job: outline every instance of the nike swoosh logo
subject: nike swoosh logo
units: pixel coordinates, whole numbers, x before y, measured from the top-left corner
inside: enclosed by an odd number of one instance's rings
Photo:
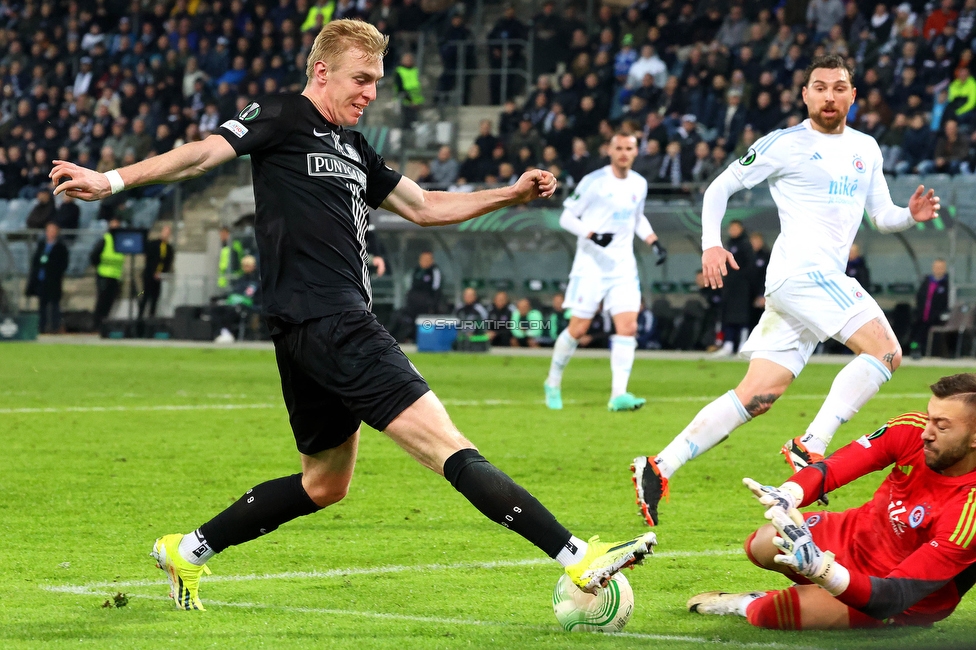
[[[313,135],[317,137],[323,137],[327,135],[330,135],[330,132],[319,133],[317,130],[313,128]]]

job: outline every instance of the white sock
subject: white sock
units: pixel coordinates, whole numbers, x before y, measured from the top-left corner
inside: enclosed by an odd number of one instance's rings
[[[860,354],[838,373],[820,410],[807,429],[801,441],[811,452],[824,454],[833,436],[841,425],[849,421],[868,400],[875,395],[883,384],[891,378],[891,372],[876,358],[867,354]]]
[[[612,399],[627,392],[627,387],[634,360],[636,348],[636,338],[631,336],[614,335],[610,337],[611,343]]]
[[[585,555],[588,548],[588,543],[574,536],[570,536],[572,537],[558,554],[555,559],[564,567],[572,565],[582,560]]]
[[[765,596],[765,592],[750,592],[741,594],[741,598],[737,604],[736,613],[743,617],[747,617],[747,609],[750,604],[756,600]]]
[[[668,478],[685,463],[723,441],[733,430],[752,419],[741,403],[734,391],[731,390],[704,407],[686,427],[655,459],[662,476]]]
[[[184,559],[193,564],[199,566],[204,564],[216,554],[210,547],[202,533],[198,530],[184,535],[179,546],[179,553]]]
[[[556,387],[560,387],[564,369],[569,362],[578,344],[578,340],[572,337],[566,328],[560,333],[554,345],[552,359],[549,374],[546,383],[551,386]]]

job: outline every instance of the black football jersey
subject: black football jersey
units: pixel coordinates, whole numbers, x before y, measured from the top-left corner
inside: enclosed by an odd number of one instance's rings
[[[327,122],[308,98],[299,94],[265,96],[249,104],[238,116],[223,123],[218,130],[239,155],[250,155],[256,208],[255,224],[265,315],[293,324],[345,311],[370,310],[372,306],[365,237],[369,226],[369,207],[377,208],[398,183],[402,175],[389,168],[361,134]]]

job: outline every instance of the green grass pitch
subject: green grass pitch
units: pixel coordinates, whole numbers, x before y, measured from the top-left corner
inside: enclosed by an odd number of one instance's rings
[[[356,475],[346,501],[216,557],[200,592],[207,612],[177,612],[166,598],[167,587],[148,555],[155,536],[190,531],[258,482],[299,471],[271,351],[7,344],[0,347],[0,648],[41,647],[132,648],[518,648],[827,648],[972,647],[976,610],[971,594],[952,617],[930,629],[887,629],[869,632],[798,633],[756,630],[740,618],[695,616],[685,612],[685,601],[699,591],[783,588],[786,579],[754,568],[741,552],[742,540],[762,521],[761,509],[739,482],[743,476],[776,483],[788,476],[778,448],[811,420],[839,367],[812,364],[771,412],[735,432],[728,441],[685,467],[673,480],[671,502],[662,504],[658,554],[627,575],[636,595],[636,610],[623,636],[562,633],[551,612],[550,595],[561,569],[519,537],[484,519],[441,478],[421,468],[381,434],[365,428]],[[742,363],[637,360],[630,388],[650,401],[639,413],[608,414],[609,360],[575,358],[565,374],[563,412],[547,412],[541,399],[548,358],[415,354],[414,359],[459,426],[492,461],[537,495],[576,536],[621,540],[645,530],[634,503],[628,467],[634,455],[657,452],[709,400],[733,386],[746,368]],[[959,370],[905,367],[835,438],[835,448],[905,411],[925,408],[928,383]],[[882,478],[876,474],[832,494],[833,510],[863,504]],[[131,597],[123,608],[101,607],[117,591]]]

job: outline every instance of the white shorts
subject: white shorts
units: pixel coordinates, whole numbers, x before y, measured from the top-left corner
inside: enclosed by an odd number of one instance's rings
[[[637,276],[627,277],[609,277],[597,275],[589,276],[570,276],[565,298],[564,305],[570,309],[574,318],[592,319],[599,309],[602,300],[604,310],[614,316],[620,313],[639,312],[641,300],[639,281]]]
[[[844,344],[864,324],[879,317],[885,319],[884,313],[876,302],[855,279],[838,272],[824,273],[817,271],[789,278],[766,294],[765,311],[739,353],[747,358],[765,358],[785,367],[797,377],[819,343],[831,337]]]

